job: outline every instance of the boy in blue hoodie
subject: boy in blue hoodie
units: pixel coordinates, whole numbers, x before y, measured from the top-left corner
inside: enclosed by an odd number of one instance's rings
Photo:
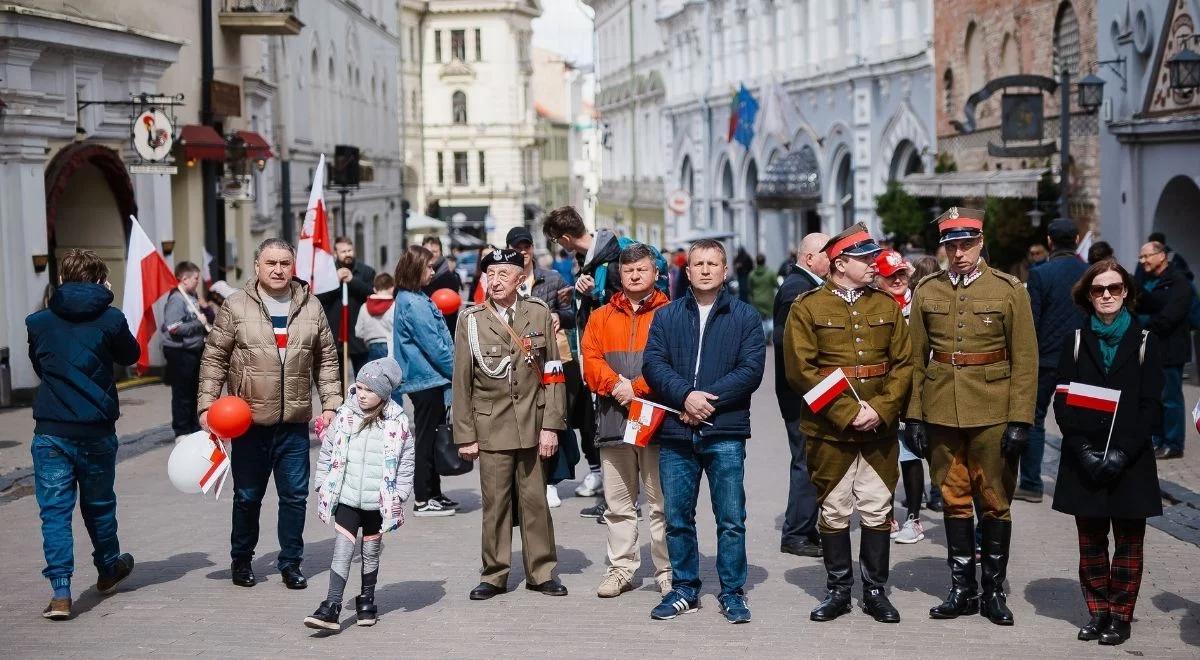
[[[42,616],[51,619],[68,619],[71,614],[70,580],[74,569],[72,520],[78,492],[80,510],[94,548],[93,560],[98,570],[97,591],[109,595],[132,571],[134,560],[129,553],[121,553],[117,536],[116,503],[114,488],[117,439],[114,425],[120,414],[112,364],[132,365],[140,358],[140,348],[121,311],[111,306],[113,298],[106,264],[91,250],[71,249],[59,262],[60,286],[51,297],[48,308],[26,317],[30,360],[41,381],[34,400],[33,415],[36,422],[32,446],[36,495],[42,522],[43,548],[47,565],[42,574],[50,580],[53,596]]]

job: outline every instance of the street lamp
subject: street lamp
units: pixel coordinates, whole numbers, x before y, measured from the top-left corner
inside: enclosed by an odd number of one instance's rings
[[[1200,88],[1200,54],[1185,46],[1181,51],[1167,61],[1169,75],[1170,88],[1178,91],[1188,91],[1193,89]],[[1200,44],[1200,35],[1191,35],[1185,39],[1190,39],[1195,43]]]
[[[1094,112],[1103,102],[1103,89],[1106,81],[1093,73],[1084,77],[1077,83],[1078,93],[1078,104],[1082,108],[1089,114]]]
[[[1032,210],[1025,213],[1029,219],[1031,224],[1036,229],[1041,227],[1042,218],[1046,214],[1035,206]]]

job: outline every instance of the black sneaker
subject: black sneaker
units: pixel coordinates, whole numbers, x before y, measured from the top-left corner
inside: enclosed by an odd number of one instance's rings
[[[606,502],[601,498],[594,506],[586,508],[580,511],[580,517],[602,519],[607,508]]]
[[[99,577],[96,584],[96,589],[102,594],[107,595],[115,592],[117,586],[131,574],[134,566],[134,559],[130,553],[122,553],[117,558],[112,565],[108,574]]]
[[[314,613],[304,619],[304,625],[310,628],[321,630],[340,631],[340,623],[341,603],[329,600],[324,600]]]
[[[453,509],[457,509],[461,504],[449,498],[444,495],[440,495],[432,499],[441,504],[444,508]]]
[[[413,510],[414,516],[421,517],[441,517],[452,516],[456,513],[455,509],[445,507],[438,499],[431,499],[424,502],[416,502]]]

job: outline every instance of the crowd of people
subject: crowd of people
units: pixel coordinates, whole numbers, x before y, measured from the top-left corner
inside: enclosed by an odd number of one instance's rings
[[[773,346],[777,397],[791,453],[780,551],[823,560],[827,592],[809,618],[829,622],[849,612],[854,581],[850,529],[857,512],[863,611],[881,623],[899,622],[900,613],[887,596],[891,545],[924,541],[923,506],[942,513],[950,578],[948,597],[928,612],[933,620],[980,614],[999,626],[1015,623],[1004,591],[1013,530],[1011,500],[1042,501],[1046,412],[1053,406],[1063,440],[1053,508],[1075,517],[1079,533],[1081,586],[1091,618],[1078,637],[1116,645],[1128,639],[1141,573],[1145,518],[1161,514],[1155,462],[1183,454],[1182,365],[1191,361],[1189,332],[1197,301],[1185,263],[1154,235],[1141,250],[1133,276],[1097,243],[1080,259],[1075,225],[1062,219],[1049,225],[1046,248],[1020,277],[993,268],[985,258],[982,211],[954,207],[938,218],[939,254],[912,260],[879,244],[860,223],[834,236],[809,234],[780,273],[741,250],[731,259],[721,242],[703,239],[672,255],[604,229],[589,233],[576,210],[564,206],[546,215],[542,233],[561,249],[549,269],[537,264],[533,235],[521,226],[508,232],[505,246],[482,253],[472,285],[479,302],[444,313],[430,296],[440,289],[463,290],[462,278],[436,238],[406,248],[390,274],[358,262],[351,240],[336,239],[337,273],[347,292],[315,295],[295,276],[295,248],[280,239],[266,239],[254,253],[255,273],[240,290],[218,281],[202,299],[199,267],[182,261],[160,325],[176,435],[208,430],[209,408],[225,393],[248,403],[253,424],[230,444],[233,493],[230,551],[232,584],[253,588],[261,504],[272,476],[278,496],[278,569],[287,588],[304,589],[304,530],[310,487],[310,429],[320,438],[314,489],[318,517],[335,528],[328,593],[305,625],[340,630],[343,595],[356,546],[362,558],[356,623],[371,626],[383,535],[414,517],[454,516],[458,505],[443,493],[437,453],[451,441],[460,459],[477,462],[482,496],[481,580],[468,597],[485,601],[507,592],[514,525],[520,529],[527,589],[555,597],[568,594],[557,578],[552,508],[562,505],[556,485],[573,478],[581,455],[587,465],[575,494],[597,500],[581,512],[607,525],[607,569],[595,593],[611,599],[635,588],[640,561],[638,522],[645,512],[660,603],[649,614],[664,621],[698,609],[702,586],[695,514],[704,475],[716,523],[719,612],[731,623],[748,623],[745,473],[746,444],[752,435],[750,401],[764,374],[767,342]],[[140,349],[113,303],[104,262],[87,250],[72,250],[61,259],[61,282],[45,309],[28,317],[30,356],[40,377],[33,454],[51,599],[44,617],[70,618],[73,547],[70,523],[77,491],[103,593],[112,592],[135,566],[117,542],[114,481],[118,399],[109,364],[136,363]],[[1121,413],[1073,405],[1076,387],[1119,392]],[[903,483],[903,518],[893,512],[898,481]]]

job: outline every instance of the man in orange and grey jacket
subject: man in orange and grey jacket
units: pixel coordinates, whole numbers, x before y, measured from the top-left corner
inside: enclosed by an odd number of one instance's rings
[[[603,518],[608,526],[607,556],[609,568],[597,591],[601,598],[615,597],[634,588],[633,577],[640,563],[636,507],[640,489],[645,491],[651,535],[651,554],[655,567],[657,588],[665,595],[671,588],[671,568],[666,545],[666,527],[659,477],[659,448],[657,443],[642,447],[624,442],[629,405],[635,399],[651,396],[650,388],[641,374],[642,356],[655,310],[669,303],[668,296],[654,287],[658,276],[654,250],[643,244],[633,244],[620,252],[619,263],[621,290],[613,296],[610,302],[594,311],[582,339],[584,378],[589,389],[596,394],[597,444],[600,453],[604,497],[608,506]]]

